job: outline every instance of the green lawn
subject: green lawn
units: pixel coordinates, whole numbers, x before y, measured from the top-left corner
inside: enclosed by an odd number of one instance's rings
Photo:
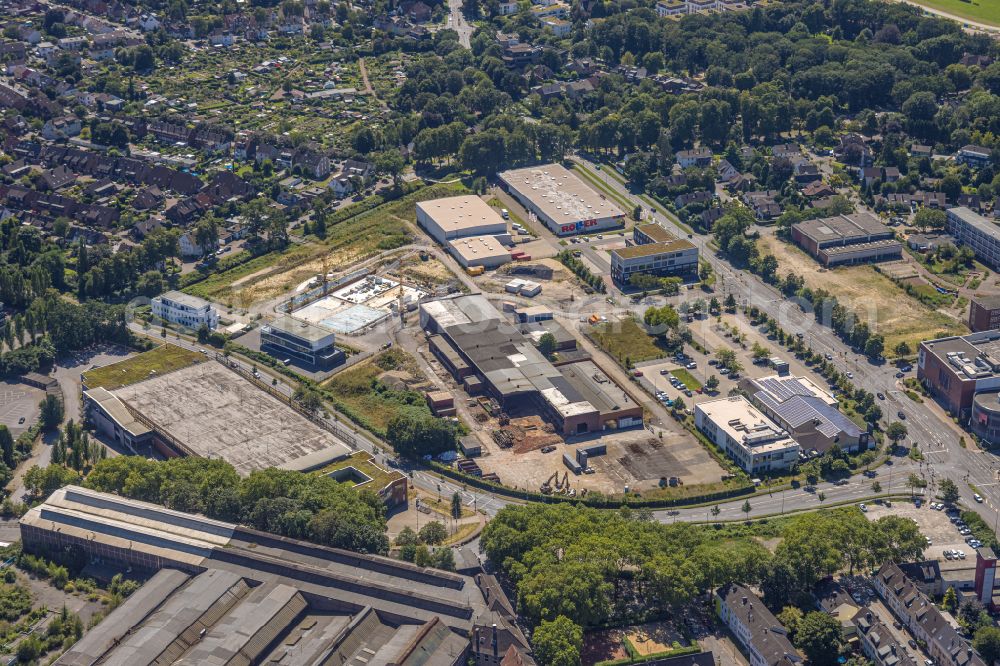
[[[946,12],[953,15],[996,26],[1000,26],[1000,4],[995,0],[972,0],[968,2],[961,0],[909,0],[910,4],[914,4]]]
[[[597,325],[591,329],[590,336],[595,342],[610,355],[622,363],[627,359],[633,363],[665,357],[666,353],[635,319],[625,319],[619,322],[610,322]]]
[[[684,368],[671,371],[671,374],[683,383],[690,390],[694,391],[702,387],[702,384],[689,372]]]
[[[89,371],[83,374],[83,383],[89,390],[98,387],[112,390],[138,382],[148,378],[152,375],[160,375],[205,361],[205,355],[170,344],[164,345],[122,361]]]

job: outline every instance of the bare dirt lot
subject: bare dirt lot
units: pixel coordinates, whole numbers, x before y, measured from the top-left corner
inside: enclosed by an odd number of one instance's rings
[[[838,300],[869,324],[873,331],[885,336],[887,350],[904,340],[914,349],[921,340],[955,334],[965,329],[960,322],[913,299],[887,277],[878,273],[870,266],[854,266],[825,269],[797,247],[765,234],[760,239],[761,249],[776,255],[782,272],[792,271],[802,276],[807,286],[814,289],[822,288],[836,296]]]

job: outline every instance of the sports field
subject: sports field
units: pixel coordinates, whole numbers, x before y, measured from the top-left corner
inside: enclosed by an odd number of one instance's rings
[[[981,23],[1000,27],[1000,3],[996,0],[906,0],[908,3],[949,14],[958,19],[967,19]]]

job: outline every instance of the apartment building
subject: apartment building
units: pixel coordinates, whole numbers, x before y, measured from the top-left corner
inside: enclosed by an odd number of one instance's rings
[[[218,325],[218,314],[215,306],[206,300],[177,291],[170,291],[152,299],[151,304],[153,316],[165,321],[193,329],[198,329],[205,325],[209,330],[214,330]]]

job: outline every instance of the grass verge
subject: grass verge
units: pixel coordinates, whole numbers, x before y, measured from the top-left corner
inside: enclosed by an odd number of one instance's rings
[[[693,391],[702,388],[702,384],[689,372],[685,369],[677,369],[670,372],[689,389]]]

